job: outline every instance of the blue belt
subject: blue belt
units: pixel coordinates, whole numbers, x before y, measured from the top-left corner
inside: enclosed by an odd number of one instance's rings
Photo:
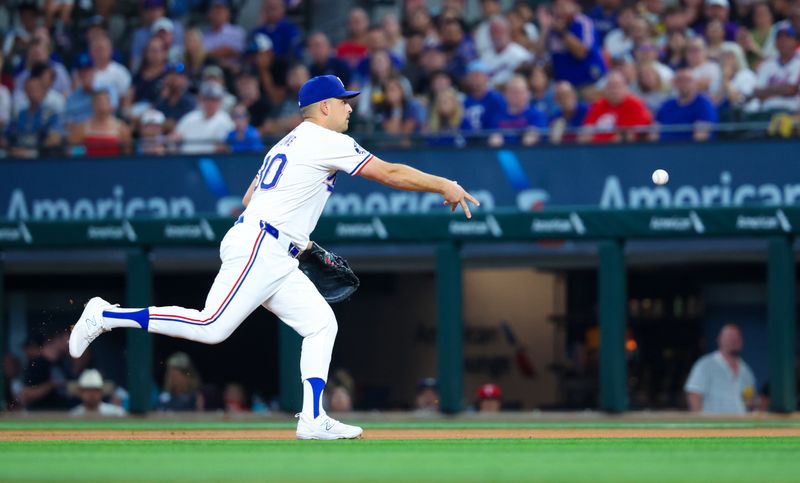
[[[275,227],[269,223],[263,220],[259,220],[259,225],[262,230],[266,232],[272,236],[277,240],[279,240],[280,234],[279,230]],[[292,242],[289,242],[288,247],[288,252],[291,257],[295,258],[299,255],[300,251],[296,245]],[[235,224],[240,224],[244,222],[244,215],[240,215]]]

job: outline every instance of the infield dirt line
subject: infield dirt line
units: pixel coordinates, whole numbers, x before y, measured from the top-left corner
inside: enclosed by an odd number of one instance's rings
[[[370,440],[466,439],[506,438],[511,439],[561,439],[584,438],[697,438],[752,437],[800,437],[800,428],[745,428],[691,429],[680,428],[650,429],[514,429],[379,429],[371,430],[367,427],[362,438]],[[294,430],[236,429],[238,430],[50,430],[0,431],[0,442],[25,441],[59,441],[164,440],[179,440],[183,441],[204,440],[295,440]]]

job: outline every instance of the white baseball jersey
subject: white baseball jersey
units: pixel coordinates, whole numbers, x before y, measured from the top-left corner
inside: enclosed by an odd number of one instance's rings
[[[800,80],[800,54],[796,54],[790,61],[782,65],[779,61],[777,56],[764,61],[759,67],[757,74],[756,88],[762,88],[787,84],[797,84]],[[765,111],[776,110],[781,110],[794,112],[800,109],[800,97],[797,95],[787,97],[783,97],[775,96],[764,99],[761,103],[761,110]]]
[[[372,158],[372,154],[365,150],[350,136],[327,129],[308,121],[304,121],[275,145],[266,155],[257,176],[256,188],[244,213],[245,219],[253,218],[266,221],[286,235],[299,247],[306,246],[336,182],[337,171],[343,171],[356,176]]]

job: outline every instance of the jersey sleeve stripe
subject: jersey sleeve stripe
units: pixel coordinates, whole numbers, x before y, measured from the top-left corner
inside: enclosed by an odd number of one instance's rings
[[[375,155],[369,154],[354,168],[354,170],[349,173],[352,177],[358,174],[364,166],[369,163],[374,156]]]

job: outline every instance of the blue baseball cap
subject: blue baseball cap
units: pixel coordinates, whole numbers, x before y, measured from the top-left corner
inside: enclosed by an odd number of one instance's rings
[[[325,75],[312,78],[303,84],[299,92],[298,98],[299,100],[298,104],[300,108],[331,98],[351,98],[360,94],[360,91],[350,91],[346,90],[344,84],[337,76],[331,75]]]
[[[796,38],[797,38],[797,32],[791,24],[784,24],[779,27],[776,32],[776,37],[780,34],[785,34],[791,37]]]

